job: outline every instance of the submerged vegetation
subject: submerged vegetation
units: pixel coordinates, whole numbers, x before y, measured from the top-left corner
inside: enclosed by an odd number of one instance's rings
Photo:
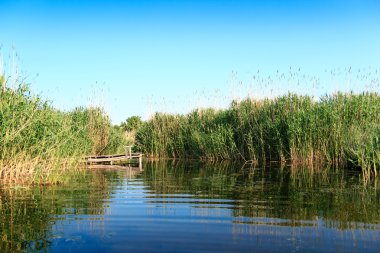
[[[211,160],[223,160],[240,159],[246,162],[258,163],[263,164],[269,161],[275,161],[296,166],[307,166],[312,169],[333,166],[337,168],[352,167],[361,167],[366,179],[376,175],[380,162],[380,96],[376,93],[364,93],[360,94],[346,93],[338,93],[315,100],[310,96],[290,94],[272,99],[255,100],[247,99],[240,102],[233,101],[229,108],[224,110],[204,109],[198,109],[186,115],[157,113],[140,127],[136,135],[136,143],[142,151],[153,157],[188,158],[197,158]]]
[[[109,118],[101,108],[77,108],[68,112],[59,111],[53,107],[39,96],[33,95],[27,85],[21,84],[13,88],[6,87],[5,78],[0,78],[2,88],[0,93],[0,179],[2,184],[10,184],[53,183],[62,182],[68,169],[73,171],[81,165],[81,160],[85,154],[98,154],[116,151],[122,147],[124,140],[122,132],[111,126]]]

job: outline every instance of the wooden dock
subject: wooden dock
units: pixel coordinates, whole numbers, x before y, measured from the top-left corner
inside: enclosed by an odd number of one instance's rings
[[[132,153],[131,148],[133,146],[127,146],[126,149],[126,153],[124,154],[105,155],[95,156],[89,156],[85,157],[85,161],[88,167],[90,167],[93,165],[108,165],[123,164],[127,164],[138,163],[138,166],[141,170],[142,166],[142,160],[143,154],[141,153]]]

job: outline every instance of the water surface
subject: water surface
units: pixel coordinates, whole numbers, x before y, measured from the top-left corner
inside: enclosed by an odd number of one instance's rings
[[[314,173],[292,172],[288,169],[268,168],[247,168],[240,165],[222,164],[167,163],[157,162],[144,165],[144,171],[132,170],[92,170],[78,183],[63,186],[39,187],[28,189],[1,189],[0,194],[0,252],[193,252],[380,252],[380,205],[379,192],[375,185],[364,186],[357,172]]]

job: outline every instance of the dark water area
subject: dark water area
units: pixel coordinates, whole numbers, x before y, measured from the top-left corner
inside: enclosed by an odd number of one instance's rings
[[[231,164],[200,164],[180,162],[155,162],[146,164],[143,171],[134,170],[95,170],[87,172],[78,182],[62,186],[6,189],[0,189],[0,252],[380,252],[380,193],[374,181],[365,187],[359,173],[346,171],[312,174],[288,169],[243,167]]]

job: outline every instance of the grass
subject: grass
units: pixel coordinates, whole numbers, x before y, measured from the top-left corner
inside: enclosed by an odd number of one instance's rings
[[[376,176],[380,161],[380,96],[376,93],[338,93],[331,95],[327,95],[316,100],[309,96],[290,94],[271,99],[265,99],[257,100],[247,99],[240,102],[233,101],[226,110],[198,109],[186,115],[157,113],[140,127],[136,135],[136,143],[142,151],[152,157],[179,158],[193,158],[211,160],[243,160],[247,162],[264,164],[270,160],[301,167],[307,166],[312,169],[332,166],[336,168],[361,167],[366,179]]]
[[[123,146],[124,140],[123,133],[111,125],[109,118],[101,108],[77,108],[67,113],[54,108],[40,97],[31,93],[30,89],[27,85],[21,84],[11,89],[5,86],[5,78],[0,78],[2,88],[0,92],[0,178],[2,184],[50,184],[62,182],[69,171],[73,171],[81,167],[80,161],[85,154],[99,154],[119,151]]]

